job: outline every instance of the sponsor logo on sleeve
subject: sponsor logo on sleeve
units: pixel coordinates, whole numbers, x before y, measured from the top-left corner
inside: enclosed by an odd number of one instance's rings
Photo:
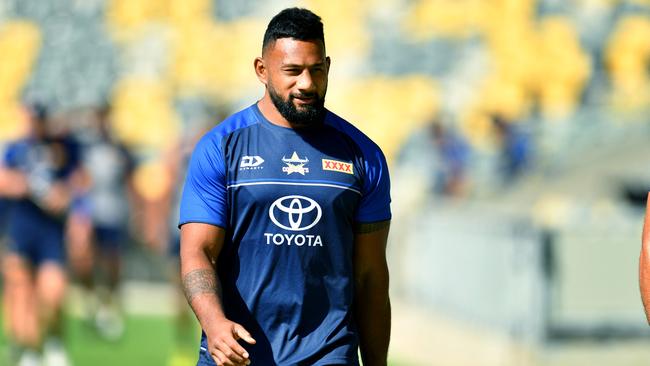
[[[322,169],[328,171],[335,171],[353,175],[354,173],[353,164],[351,163],[343,162],[334,160],[326,159],[322,159]]]

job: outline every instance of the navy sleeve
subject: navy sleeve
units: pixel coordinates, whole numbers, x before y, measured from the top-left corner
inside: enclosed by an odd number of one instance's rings
[[[227,220],[227,206],[225,176],[225,166],[222,152],[220,146],[220,138],[212,132],[201,139],[195,148],[190,161],[181,200],[179,226],[191,222],[206,223],[226,228]]]
[[[365,156],[364,167],[365,173],[365,177],[363,185],[361,201],[356,214],[355,220],[358,222],[374,222],[388,220],[391,218],[390,204],[391,200],[390,195],[390,180],[386,160],[383,154],[379,148],[371,150],[370,154]]]

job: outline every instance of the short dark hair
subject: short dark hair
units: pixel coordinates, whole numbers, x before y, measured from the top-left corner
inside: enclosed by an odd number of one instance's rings
[[[303,41],[319,40],[323,42],[323,46],[325,45],[323,27],[320,17],[307,9],[294,7],[285,9],[273,17],[269,23],[264,35],[262,47],[262,53],[270,45],[278,39],[285,38],[291,38]]]

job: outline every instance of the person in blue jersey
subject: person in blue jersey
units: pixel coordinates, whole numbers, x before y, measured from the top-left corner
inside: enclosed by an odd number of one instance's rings
[[[119,290],[123,249],[128,239],[129,215],[133,193],[131,182],[135,164],[132,154],[113,136],[110,121],[110,106],[106,105],[95,111],[94,125],[87,129],[81,162],[87,183],[85,189],[76,198],[71,211],[68,228],[69,261],[72,269],[82,285],[87,316],[102,337],[113,341],[119,339],[124,331],[124,323],[119,297]],[[101,273],[104,280],[98,284],[95,277]]]
[[[69,364],[61,342],[61,313],[67,281],[65,268],[64,225],[72,191],[72,180],[78,169],[78,146],[71,137],[52,133],[44,106],[36,105],[30,109],[30,133],[28,137],[8,145],[0,169],[0,195],[13,200],[11,211],[7,224],[8,250],[3,262],[3,274],[5,282],[5,296],[9,296],[9,337],[21,350],[19,365],[39,364],[42,356],[47,365],[65,365]]]
[[[180,209],[181,251],[181,273],[186,296],[203,329],[198,365],[359,365],[358,350],[365,365],[386,365],[390,330],[389,277],[385,252],[391,214],[387,164],[379,147],[352,125],[324,107],[330,61],[326,54],[322,22],[318,16],[306,9],[290,8],[280,12],[269,23],[264,36],[261,56],[254,60],[255,73],[265,87],[264,96],[255,104],[227,118],[204,136],[195,147],[189,164]]]

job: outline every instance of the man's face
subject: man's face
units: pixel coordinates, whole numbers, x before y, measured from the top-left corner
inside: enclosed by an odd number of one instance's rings
[[[325,55],[324,46],[321,41],[302,41],[289,38],[280,38],[270,45],[263,56],[268,71],[267,89],[274,104],[283,117],[293,125],[298,126],[306,126],[322,122],[325,114],[324,102],[327,89],[328,75],[330,60]]]

